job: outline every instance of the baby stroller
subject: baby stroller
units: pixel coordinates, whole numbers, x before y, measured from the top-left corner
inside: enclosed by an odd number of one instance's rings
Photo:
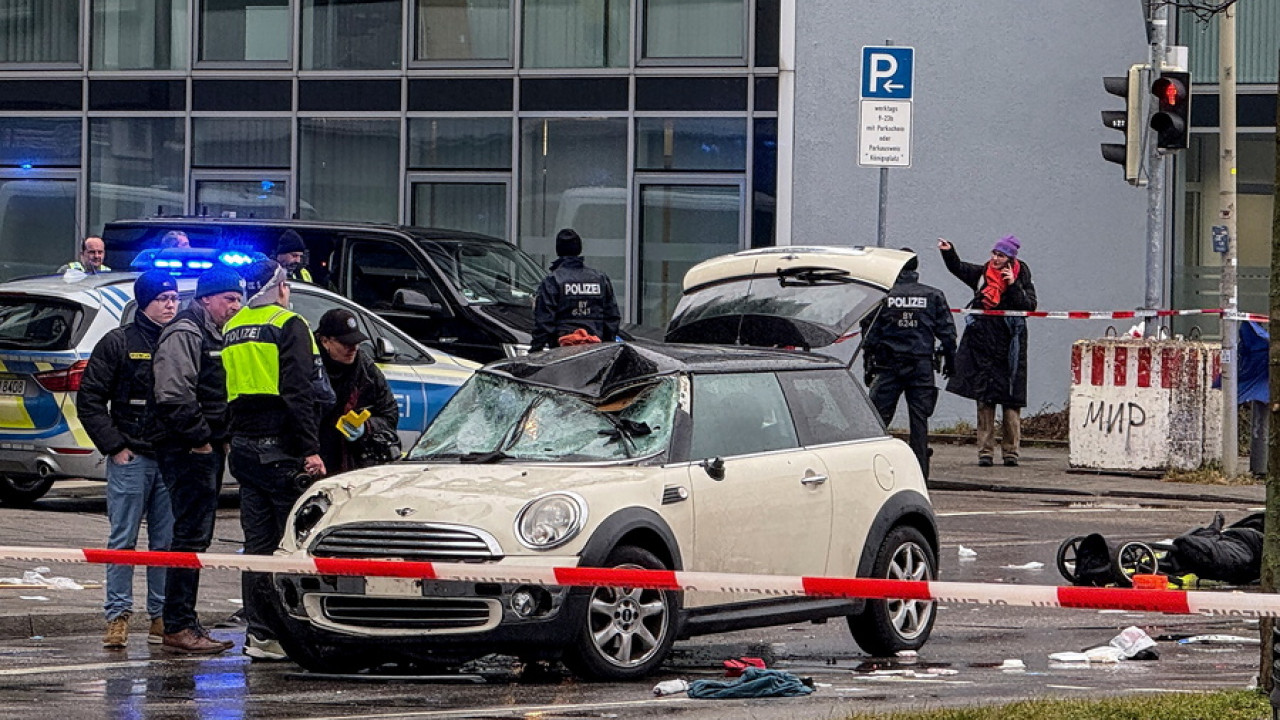
[[[1180,585],[1185,577],[1240,585],[1254,583],[1260,578],[1263,518],[1263,513],[1256,513],[1226,527],[1222,513],[1215,513],[1214,521],[1208,526],[1193,529],[1169,541],[1148,543],[1139,541],[1110,542],[1099,533],[1069,538],[1059,545],[1057,556],[1057,567],[1064,578],[1073,585],[1101,587],[1105,586],[1132,587],[1132,577],[1137,574],[1164,574]]]

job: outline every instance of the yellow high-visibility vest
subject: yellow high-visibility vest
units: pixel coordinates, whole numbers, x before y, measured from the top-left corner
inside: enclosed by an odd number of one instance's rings
[[[224,346],[221,356],[226,375],[228,402],[242,395],[279,395],[279,343],[283,336],[283,325],[298,314],[277,305],[268,305],[260,307],[244,307],[227,322],[223,330]],[[312,336],[312,354],[317,355],[319,351]]]

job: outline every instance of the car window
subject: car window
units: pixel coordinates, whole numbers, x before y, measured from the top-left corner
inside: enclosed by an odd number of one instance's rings
[[[370,240],[357,240],[349,246],[347,272],[349,276],[350,297],[357,303],[374,311],[392,309],[396,291],[403,288],[425,294],[430,302],[445,305],[445,301],[438,289],[416,260],[404,247],[390,242]]]
[[[434,240],[421,245],[446,277],[470,303],[532,306],[533,296],[544,275],[538,267],[515,247],[505,243],[493,243]]]
[[[744,373],[738,374],[695,375],[693,379],[692,410],[693,427],[690,456],[697,458],[740,455],[798,447],[796,431],[777,378],[771,373]]]
[[[290,305],[292,310],[305,318],[313,333],[318,326],[320,319],[327,311],[336,308],[346,309],[355,315],[360,325],[359,329],[371,339],[381,336],[386,338],[397,352],[393,362],[403,364],[413,364],[431,362],[432,358],[421,353],[407,339],[390,328],[379,323],[361,309],[330,296],[311,291],[302,283],[291,283]],[[360,345],[371,354],[375,352],[371,342],[365,342]]]
[[[481,373],[470,379],[433,421],[410,454],[409,460],[498,454],[505,458],[540,461],[606,461],[646,457],[665,450],[669,441],[678,395],[674,379],[668,378],[627,391],[596,405],[577,395]]]
[[[74,347],[75,332],[82,320],[84,313],[81,304],[54,298],[16,297],[0,297],[0,348],[31,350],[65,350]]]
[[[786,395],[801,443],[807,446],[884,436],[886,431],[862,390],[849,373],[843,370],[788,372],[779,373],[779,379]]]

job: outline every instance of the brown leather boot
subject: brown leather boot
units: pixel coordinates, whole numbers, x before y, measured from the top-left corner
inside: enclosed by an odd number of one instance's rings
[[[186,628],[177,633],[165,633],[163,639],[163,646],[168,651],[192,654],[215,654],[225,651],[228,646],[223,643],[213,640],[200,634],[192,628]]]

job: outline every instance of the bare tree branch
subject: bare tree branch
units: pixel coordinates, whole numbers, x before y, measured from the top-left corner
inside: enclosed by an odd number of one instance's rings
[[[1150,4],[1154,6],[1166,6],[1191,13],[1203,22],[1207,22],[1214,16],[1224,12],[1240,0],[1156,0]]]

